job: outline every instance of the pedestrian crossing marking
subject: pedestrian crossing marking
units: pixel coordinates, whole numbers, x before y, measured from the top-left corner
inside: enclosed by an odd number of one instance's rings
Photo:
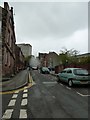
[[[26,113],[27,110],[26,109],[22,109],[20,110],[20,114],[19,118],[27,118],[27,111]]]
[[[12,116],[13,109],[7,109],[4,114],[2,118],[3,119],[7,119],[11,118],[11,114]]]
[[[28,90],[26,89],[22,92],[28,92]]]
[[[13,98],[17,98],[18,94],[15,94],[11,97]]]
[[[24,95],[23,93],[23,98],[27,97],[27,93],[25,93]]]
[[[16,101],[17,100],[12,100],[10,101],[8,106],[14,106]]]
[[[19,94],[13,94],[12,98],[9,103],[8,105],[8,109],[7,108],[4,114],[3,113],[2,119],[8,119],[12,118],[12,113],[14,112],[15,102],[16,104],[16,99],[18,95]],[[20,118],[27,118],[27,109],[20,109],[19,119]],[[23,106],[27,105],[27,98],[24,97],[27,97],[27,93],[24,93],[23,93],[22,97],[21,106]],[[12,107],[13,105],[13,109],[10,109],[9,107]],[[28,90],[26,88],[25,92]],[[16,93],[16,92],[15,91],[15,93]],[[13,100],[13,98],[14,98],[14,99]]]
[[[22,106],[28,105],[27,104],[27,99],[22,99],[21,107]]]

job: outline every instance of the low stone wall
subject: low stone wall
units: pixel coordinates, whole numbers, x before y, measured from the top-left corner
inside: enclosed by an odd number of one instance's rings
[[[55,72],[56,74],[60,72],[65,68],[71,67],[76,68],[82,68],[87,69],[90,74],[90,63],[86,63],[88,64],[76,65],[77,64],[72,64],[65,66],[61,65],[55,66]]]

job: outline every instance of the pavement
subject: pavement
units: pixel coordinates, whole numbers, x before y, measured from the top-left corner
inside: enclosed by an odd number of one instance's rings
[[[51,71],[50,74],[54,76],[56,76],[58,75],[54,72],[56,71]]]
[[[9,79],[5,79],[5,82],[4,79],[1,83],[0,81],[0,91],[9,91],[17,89],[22,87],[28,84],[29,78],[29,72],[30,74],[29,70],[25,69],[27,70],[23,70],[18,73],[18,74],[13,77]]]

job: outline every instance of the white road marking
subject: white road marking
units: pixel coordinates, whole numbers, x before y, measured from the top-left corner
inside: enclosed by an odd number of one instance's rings
[[[61,86],[65,86],[64,85],[60,83]]]
[[[58,82],[55,81],[53,82],[43,82],[43,84],[56,84]]]
[[[76,93],[83,97],[87,97],[90,96],[90,95],[84,95],[78,92]]]
[[[22,99],[21,107],[22,106],[28,105],[27,104],[27,99]]]
[[[2,118],[3,119],[7,119],[11,118],[11,114],[12,116],[13,109],[7,109],[4,114]]]
[[[22,92],[27,92],[27,89],[26,89]]]
[[[18,94],[13,94],[12,98],[17,98]]]
[[[69,87],[65,87],[70,90],[72,89]]]
[[[27,97],[27,93],[25,93],[24,95],[23,93],[23,98]]]
[[[10,101],[8,106],[14,106],[16,101],[17,100],[12,100]]]
[[[15,91],[14,93],[19,93],[19,91]]]
[[[27,118],[27,114],[26,109],[22,109],[20,110],[20,114],[19,118]]]

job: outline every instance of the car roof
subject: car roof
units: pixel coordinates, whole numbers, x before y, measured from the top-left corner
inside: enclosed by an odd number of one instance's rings
[[[71,70],[80,69],[84,69],[82,68],[66,68],[63,70]]]
[[[41,67],[44,69],[48,69],[48,67]]]

